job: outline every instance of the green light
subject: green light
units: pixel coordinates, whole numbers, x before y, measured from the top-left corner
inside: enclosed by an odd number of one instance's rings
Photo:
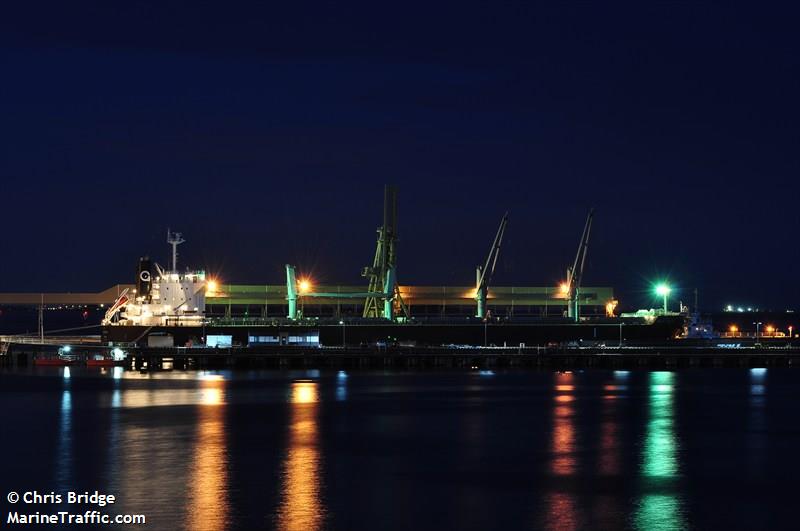
[[[671,290],[670,286],[664,282],[662,282],[655,286],[655,291],[657,295],[663,297],[663,309],[665,315],[668,310],[668,295],[670,294]]]

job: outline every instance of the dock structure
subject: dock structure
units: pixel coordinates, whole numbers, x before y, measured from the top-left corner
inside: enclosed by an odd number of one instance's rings
[[[43,304],[47,306],[92,306],[109,305],[113,303],[125,289],[132,289],[134,285],[118,284],[99,292],[56,292],[44,293],[12,292],[0,293],[0,305],[13,306],[39,306]]]
[[[287,285],[234,285],[221,285],[214,293],[209,293],[206,298],[206,315],[211,316],[230,316],[243,315],[273,317],[285,316],[287,311]],[[558,287],[537,286],[492,286],[487,289],[486,310],[497,316],[562,316],[567,310],[568,302]],[[397,290],[410,315],[418,317],[469,316],[475,314],[476,296],[476,286],[422,286],[398,285]],[[304,313],[307,317],[353,317],[362,315],[364,307],[363,299],[340,297],[309,296],[303,301]],[[615,298],[612,287],[584,287],[580,290],[582,314],[586,316],[605,316],[607,302]],[[313,289],[321,293],[336,294],[361,293],[365,287],[357,285],[318,285]]]
[[[207,369],[386,369],[407,370],[440,369],[489,370],[498,369],[544,369],[569,370],[589,368],[608,369],[673,369],[699,367],[800,367],[800,346],[760,344],[735,349],[699,344],[690,345],[678,340],[673,343],[656,346],[631,346],[620,348],[582,347],[423,347],[319,347],[285,346],[212,348],[202,347],[132,347],[125,350],[126,358],[120,363],[129,369],[149,371]],[[60,344],[54,341],[46,344],[8,343],[0,356],[0,366],[14,368],[34,366],[36,358],[57,356]],[[76,365],[94,355],[107,352],[110,347],[85,342],[72,345],[71,351],[77,358]]]

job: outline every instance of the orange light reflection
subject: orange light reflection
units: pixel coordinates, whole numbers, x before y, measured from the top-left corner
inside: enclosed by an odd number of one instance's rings
[[[189,528],[214,531],[228,528],[229,519],[228,478],[228,462],[225,433],[225,415],[224,405],[223,381],[210,381],[202,385],[197,428],[198,432],[195,445],[193,467],[190,481],[188,513]]]
[[[573,454],[575,450],[574,408],[572,404],[575,398],[573,394],[556,394],[555,399],[553,436],[551,444],[551,452],[553,456],[551,471],[557,475],[570,475],[574,473],[575,461]],[[573,373],[557,374],[557,381],[556,390],[562,393],[566,390],[573,391],[575,386],[570,383],[564,383],[573,381]]]
[[[599,465],[600,473],[604,475],[617,475],[620,471],[619,440],[619,426],[616,418],[618,406],[614,400],[620,397],[612,393],[618,390],[620,386],[612,385],[604,385],[604,402],[602,413],[602,421],[600,431],[600,448]]]
[[[324,512],[320,496],[321,465],[318,447],[317,417],[318,407],[318,383],[311,381],[299,381],[292,384],[291,393],[291,420],[287,455],[284,463],[282,499],[277,518],[278,528],[289,531],[315,531],[322,527]]]
[[[576,510],[574,498],[569,494],[561,492],[555,492],[548,495],[547,499],[548,511],[546,520],[545,529],[563,531],[571,531],[578,528],[576,514]]]

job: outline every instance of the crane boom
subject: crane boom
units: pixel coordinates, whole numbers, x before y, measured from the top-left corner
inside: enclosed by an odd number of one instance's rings
[[[568,284],[568,317],[574,318],[576,322],[579,320],[579,292],[587,255],[589,238],[593,219],[594,209],[592,208],[588,213],[576,256],[572,267],[568,271],[567,286]]]
[[[488,288],[495,270],[504,234],[508,221],[508,212],[506,212],[502,218],[485,263],[483,267],[478,266],[476,274],[476,293],[477,309],[476,316],[484,319],[486,311],[486,304],[488,293]]]

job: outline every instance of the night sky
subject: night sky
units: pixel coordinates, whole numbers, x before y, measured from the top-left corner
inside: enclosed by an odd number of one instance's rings
[[[246,3],[132,2],[14,2],[0,16],[0,254],[0,291],[98,291],[116,283],[133,281],[136,259],[145,253],[167,263],[166,227],[183,231],[182,264],[207,270],[229,282],[282,283],[284,263],[291,262],[323,283],[364,283],[359,271],[372,260],[385,182],[399,185],[399,282],[406,284],[473,284],[475,266],[484,259],[503,211],[510,211],[510,220],[494,283],[509,285],[556,285],[573,259],[588,208],[597,208],[584,284],[614,286],[624,306],[654,306],[649,282],[666,276],[681,290],[676,297],[688,302],[696,286],[705,310],[731,303],[783,309],[798,306],[798,190],[800,110],[798,14],[754,3],[742,8],[693,2],[609,7],[603,4],[561,3],[555,8],[526,3],[271,3]]]

